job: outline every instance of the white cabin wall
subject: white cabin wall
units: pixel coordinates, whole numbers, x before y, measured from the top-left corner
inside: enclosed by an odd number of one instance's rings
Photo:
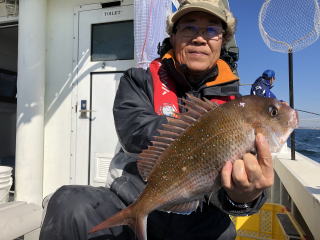
[[[45,196],[53,192],[59,187],[66,184],[70,184],[70,172],[71,134],[72,100],[72,88],[71,84],[75,76],[73,72],[73,37],[74,9],[82,4],[100,3],[96,0],[48,0],[47,38],[46,85],[45,100],[45,129],[44,152],[44,187],[43,195]]]

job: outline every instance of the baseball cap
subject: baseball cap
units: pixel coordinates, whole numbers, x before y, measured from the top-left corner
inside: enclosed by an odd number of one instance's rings
[[[267,69],[269,70],[265,70],[262,75],[264,77],[268,78],[269,79],[273,77],[275,77],[275,72],[273,70]]]
[[[224,38],[227,42],[231,38],[235,31],[236,21],[232,14],[225,6],[222,0],[184,0],[181,4],[178,10],[170,16],[168,17],[167,26],[167,31],[171,36],[173,28],[180,18],[187,14],[191,12],[203,12],[214,15],[220,19],[224,23],[225,31]]]

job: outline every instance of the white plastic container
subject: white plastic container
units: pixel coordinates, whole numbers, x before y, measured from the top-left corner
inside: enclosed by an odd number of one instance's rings
[[[7,166],[0,166],[0,203],[3,203],[8,202],[9,198],[9,192],[12,185],[12,176],[11,178],[12,172],[12,168]]]

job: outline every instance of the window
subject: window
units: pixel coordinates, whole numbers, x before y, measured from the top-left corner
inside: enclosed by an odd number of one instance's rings
[[[92,32],[91,61],[104,61],[125,60],[129,60],[134,58],[134,42],[133,25],[133,21],[114,22],[110,23],[96,24],[92,26]]]

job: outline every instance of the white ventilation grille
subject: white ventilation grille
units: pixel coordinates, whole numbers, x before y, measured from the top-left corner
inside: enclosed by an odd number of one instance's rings
[[[94,181],[100,183],[105,183],[107,178],[107,176],[109,169],[110,163],[112,159],[113,155],[105,153],[96,153],[95,156],[95,166]]]

